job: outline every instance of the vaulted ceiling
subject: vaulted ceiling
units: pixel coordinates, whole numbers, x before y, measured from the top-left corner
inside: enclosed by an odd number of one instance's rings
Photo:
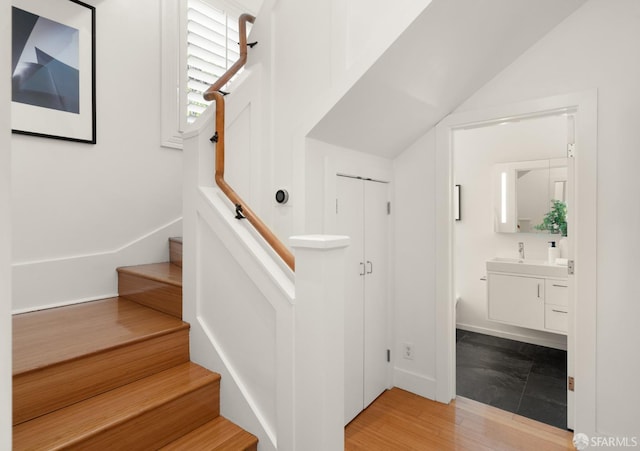
[[[388,158],[396,156],[479,89],[585,2],[585,0],[434,0],[416,20],[312,130],[309,136],[332,144]]]

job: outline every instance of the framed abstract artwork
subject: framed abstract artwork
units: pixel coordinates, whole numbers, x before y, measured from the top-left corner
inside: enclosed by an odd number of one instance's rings
[[[13,0],[12,15],[12,102],[11,111],[12,129],[13,133],[96,144],[95,48],[95,8],[76,0],[48,0],[44,3],[27,0]]]

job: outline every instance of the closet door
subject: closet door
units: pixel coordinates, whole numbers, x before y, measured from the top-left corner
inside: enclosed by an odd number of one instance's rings
[[[364,313],[364,409],[387,388],[387,345],[388,273],[388,239],[387,184],[373,181],[364,181],[364,254],[365,258]]]
[[[363,410],[364,338],[364,276],[365,272],[363,228],[364,220],[364,186],[362,180],[338,176],[336,187],[336,229],[334,233],[351,236],[351,242],[346,250],[345,287],[345,401],[345,424],[352,420],[357,414]]]
[[[387,187],[384,183],[337,176],[336,229],[331,232],[351,236],[351,245],[347,248],[345,284],[345,424],[349,422],[387,388],[387,312],[388,238]]]

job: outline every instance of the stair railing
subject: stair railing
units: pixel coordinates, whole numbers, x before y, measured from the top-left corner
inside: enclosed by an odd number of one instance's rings
[[[253,47],[257,42],[247,44],[246,27],[247,22],[254,23],[255,17],[248,14],[242,14],[239,18],[240,58],[213,84],[207,90],[203,95],[206,101],[215,101],[216,106],[215,133],[211,140],[216,146],[215,171],[215,180],[217,185],[235,206],[237,219],[247,219],[257,231],[282,259],[293,272],[295,269],[295,259],[292,253],[247,205],[224,179],[225,145],[225,103],[224,96],[229,93],[221,92],[221,88],[246,64],[248,47]]]

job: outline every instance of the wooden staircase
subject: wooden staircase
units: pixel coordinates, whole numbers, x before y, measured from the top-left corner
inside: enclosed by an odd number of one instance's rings
[[[118,268],[120,297],[18,315],[13,317],[13,450],[89,449],[94,450],[257,450],[257,438],[219,415],[219,398],[220,376],[189,361],[189,325],[181,320],[182,304],[182,244],[180,239],[170,239],[171,262],[165,263]]]

